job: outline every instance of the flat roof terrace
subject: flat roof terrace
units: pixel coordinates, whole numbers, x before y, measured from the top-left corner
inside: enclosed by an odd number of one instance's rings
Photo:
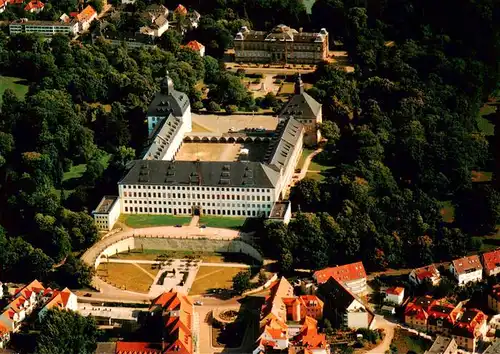
[[[118,197],[116,196],[104,196],[101,201],[97,207],[94,211],[94,213],[101,214],[108,214],[114,204],[118,199]]]

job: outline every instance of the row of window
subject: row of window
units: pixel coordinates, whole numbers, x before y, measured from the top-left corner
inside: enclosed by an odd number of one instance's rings
[[[188,208],[164,208],[148,207],[150,208],[142,207],[125,207],[125,212],[129,213],[146,213],[167,214],[171,214],[176,215],[181,214],[190,215],[192,214],[192,210]],[[234,216],[250,216],[254,217],[263,215],[266,216],[270,215],[268,211],[254,210],[237,210],[215,209],[204,209],[199,211],[203,214],[211,215]]]
[[[270,194],[273,189],[247,188],[240,188],[230,187],[226,188],[222,187],[212,187],[184,186],[174,186],[138,185],[124,185],[122,189],[147,189],[168,190],[205,191],[211,191],[234,192],[244,192],[249,193],[247,192],[258,193],[266,193]]]
[[[272,204],[263,204],[227,203],[214,203],[204,202],[198,203],[170,201],[163,201],[163,203],[160,201],[154,201],[148,202],[140,200],[139,201],[131,200],[124,200],[124,204],[140,205],[144,204],[145,205],[177,205],[182,206],[180,205],[189,206],[201,206],[234,207],[260,208],[264,209],[265,208],[270,209]]]
[[[169,199],[174,198],[191,199],[199,199],[232,200],[244,200],[261,201],[261,196],[250,195],[244,196],[246,195],[226,195],[222,194],[218,195],[214,194],[203,194],[169,193],[143,192],[127,192],[123,192],[123,197],[136,197],[143,198],[141,197],[154,198],[165,198]],[[262,196],[262,201],[271,201],[271,196]]]

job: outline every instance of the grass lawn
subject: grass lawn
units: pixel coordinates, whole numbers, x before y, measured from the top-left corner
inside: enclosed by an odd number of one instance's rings
[[[308,173],[307,171],[305,178],[313,179],[314,180],[321,181],[325,179],[325,176],[320,172],[315,171],[313,172],[309,171]]]
[[[208,227],[222,228],[235,229],[241,229],[245,223],[247,218],[242,217],[228,217],[206,216],[201,216],[199,223],[201,225],[205,225]]]
[[[70,170],[64,173],[62,181],[63,189],[68,197],[71,194],[77,186],[81,184],[79,180],[82,177],[86,170],[86,164],[78,164],[80,165],[75,165],[70,168]],[[107,167],[111,156],[110,154],[106,154],[102,156],[101,161],[106,169]]]
[[[290,82],[286,82],[284,83],[283,83],[278,93],[278,96],[283,95],[292,95],[294,92],[294,83]]]
[[[154,274],[153,276],[155,270],[142,268],[132,264],[128,264],[108,263],[104,262],[97,268],[97,275],[110,284],[121,289],[138,292],[147,293],[153,282]],[[148,276],[145,272],[149,273],[152,276]]]
[[[492,172],[490,171],[472,171],[472,181],[475,182],[488,182],[492,180]]]
[[[216,263],[233,262],[247,264],[252,264],[252,258],[243,254],[237,253],[202,252],[186,250],[159,250],[145,249],[142,251],[139,249],[134,249],[128,252],[119,253],[109,258],[114,258],[128,260],[149,260],[156,261],[158,256],[162,254],[167,254],[169,258],[178,259],[182,259],[190,256],[194,256],[200,259],[204,262],[211,263]]]
[[[487,103],[480,109],[480,114],[478,118],[477,119],[478,124],[478,128],[487,135],[494,135],[494,129],[495,125],[489,120],[496,111],[496,107]]]
[[[482,236],[479,236],[473,237],[479,239],[482,241],[482,245],[480,249],[480,252],[485,252],[489,251],[494,250],[500,247],[500,225],[497,225],[497,231],[495,234]]]
[[[198,295],[207,293],[209,289],[217,288],[232,289],[232,278],[243,269],[239,268],[219,267],[205,266],[201,266],[198,272],[195,280],[192,285],[189,295]]]
[[[418,353],[424,353],[432,345],[431,341],[420,337],[410,332],[397,328],[396,327],[394,337],[392,341],[391,346],[395,346],[397,349],[397,353],[405,354],[411,351]]]
[[[128,214],[122,214],[119,220],[128,226],[133,228],[137,228],[157,226],[172,226],[180,224],[181,225],[186,225],[190,223],[191,217],[184,217],[169,215],[150,215]]]
[[[20,98],[24,98],[24,97],[28,91],[29,87],[23,83],[25,81],[22,79],[14,77],[0,76],[0,102],[1,104],[3,94],[5,90],[9,88],[14,91],[15,94]]]
[[[454,207],[451,203],[451,201],[445,201],[441,202],[442,205],[441,214],[445,222],[452,222],[454,218]]]
[[[297,164],[296,168],[302,168],[303,165],[307,157],[308,156],[315,150],[313,149],[304,148],[300,159],[299,160],[298,164]]]

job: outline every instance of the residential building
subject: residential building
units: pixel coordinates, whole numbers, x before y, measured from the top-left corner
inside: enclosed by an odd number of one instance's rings
[[[454,339],[438,335],[432,345],[430,349],[424,352],[424,354],[457,354],[458,352],[458,346]]]
[[[492,344],[482,353],[485,354],[496,354],[500,353],[500,339],[496,339],[496,340],[492,342]]]
[[[94,21],[97,17],[97,13],[93,7],[89,5],[87,5],[82,11],[74,16],[78,23],[78,32],[83,32],[88,30],[92,21]]]
[[[427,331],[427,321],[429,314],[428,315],[429,310],[432,305],[437,304],[436,300],[429,296],[424,296],[422,297],[415,298],[408,302],[405,308],[404,315],[404,322],[411,327],[417,329],[421,331]]]
[[[77,296],[73,293],[67,288],[66,288],[61,291],[53,290],[55,291],[48,291],[45,295],[49,294],[50,297],[38,314],[38,318],[43,318],[48,310],[52,309],[65,310],[77,311],[78,305]]]
[[[327,281],[319,286],[318,292],[325,303],[324,317],[329,319],[331,323],[338,327],[345,327],[353,329],[364,328],[374,328],[375,322],[375,314],[366,304],[343,283],[332,277],[330,277]]]
[[[269,288],[270,294],[266,299],[261,311],[260,332],[256,347],[252,354],[258,354],[274,350],[301,350],[305,349],[314,352],[317,350],[319,352],[329,353],[325,335],[318,333],[317,324],[317,319],[322,317],[323,303],[320,299],[313,295],[308,295],[295,297],[292,285],[283,277],[275,282]]]
[[[385,292],[386,298],[385,296],[385,301],[389,303],[397,305],[401,305],[403,303],[404,295],[404,290],[406,290],[402,287],[391,287],[385,290]]]
[[[419,285],[426,280],[430,282],[434,285],[438,285],[441,278],[440,273],[434,264],[430,264],[430,265],[419,268],[414,269],[410,272],[409,276],[409,280],[415,285]]]
[[[185,45],[185,47],[189,48],[196,52],[202,57],[205,55],[205,46],[195,40],[192,40]]]
[[[317,284],[322,284],[326,282],[331,278],[333,278],[339,282],[343,283],[350,291],[357,295],[362,294],[366,292],[367,283],[366,273],[362,262],[357,262],[340,266],[326,268],[318,271],[314,272],[313,277]]]
[[[121,207],[121,202],[119,198],[115,196],[104,196],[99,204],[96,209],[92,212],[97,228],[102,231],[110,231],[114,226],[120,215]]]
[[[194,10],[194,11],[188,13],[187,17],[190,25],[190,28],[195,29],[198,27],[199,21],[201,17],[201,16],[198,12]]]
[[[287,119],[292,118],[296,120],[305,127],[304,138],[304,144],[307,146],[316,146],[321,140],[321,135],[319,127],[322,123],[322,106],[317,101],[304,91],[304,84],[299,73],[296,79],[294,90],[294,94],[281,110],[278,115],[281,119]]]
[[[66,289],[61,292],[55,291],[49,288],[45,288],[39,281],[34,280],[23,288],[17,290],[12,300],[0,313],[0,349],[4,348],[11,338],[11,333],[18,332],[22,324],[32,313],[36,309],[42,307],[41,313],[56,306],[61,309],[76,309],[77,305],[76,301],[76,296]],[[48,307],[45,311],[43,308],[47,305]]]
[[[144,34],[138,33],[119,33],[103,30],[97,30],[93,33],[92,38],[93,43],[95,43],[99,40],[102,40],[114,46],[124,46],[130,49],[143,48],[141,47],[150,48],[156,48],[155,39],[156,37]]]
[[[8,0],[0,0],[0,13],[4,12],[8,4]]]
[[[26,19],[20,19],[13,22],[9,24],[9,34],[12,35],[20,33],[37,33],[43,36],[51,37],[56,34],[66,34],[72,36],[76,35],[78,31],[78,22],[72,21],[68,23],[61,21],[30,21]]]
[[[498,314],[500,313],[500,284],[497,284],[493,286],[491,291],[488,295],[488,308]]]
[[[158,342],[154,343],[138,342],[117,342],[116,349],[116,354],[143,353],[174,354],[190,354],[194,353],[193,323],[194,319],[194,308],[192,300],[186,295],[175,292],[165,292],[152,301],[149,311],[151,316],[158,316],[162,321],[164,327],[163,330],[162,339],[158,338]]]
[[[457,325],[453,329],[451,333],[458,345],[458,346],[474,353],[476,349],[477,342],[485,336],[487,331],[487,316],[482,311],[475,309],[467,309],[458,320]]]
[[[139,29],[139,33],[144,34],[155,37],[160,37],[164,32],[168,30],[170,25],[168,19],[169,10],[165,6],[157,4],[151,4],[143,11],[142,16],[147,20],[149,24]]]
[[[484,253],[481,257],[483,262],[484,272],[486,276],[491,276],[496,275],[500,273],[500,249],[497,249],[497,250],[489,252]]]
[[[450,266],[450,271],[455,277],[460,285],[464,285],[470,282],[474,282],[481,281],[482,279],[483,268],[479,258],[477,255],[473,255],[465,257],[459,259],[453,260]]]
[[[38,0],[31,0],[24,8],[25,11],[27,12],[34,13],[38,13],[42,11],[43,11],[45,5],[44,4],[44,3]]]
[[[135,4],[136,0],[121,0],[121,3],[124,5],[130,5],[128,4],[132,5]]]
[[[275,27],[269,32],[249,30],[246,26],[242,27],[234,38],[235,61],[240,62],[255,62],[289,64],[314,64],[326,60],[329,54],[328,43],[328,32],[323,28],[318,33],[302,32],[281,24]]]
[[[181,4],[180,3],[174,11],[174,14],[177,16],[186,16],[188,13],[187,9]]]

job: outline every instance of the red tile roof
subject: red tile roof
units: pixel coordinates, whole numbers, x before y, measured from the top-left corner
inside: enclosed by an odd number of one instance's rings
[[[202,44],[195,40],[192,40],[186,44],[186,47],[190,48],[195,51],[200,51],[205,47]]]
[[[420,320],[426,320],[428,317],[428,312],[430,307],[438,302],[428,295],[423,297],[414,298],[406,305],[404,313],[405,316],[414,317]]]
[[[432,265],[425,266],[414,270],[416,276],[418,280],[422,281],[422,280],[434,277],[439,277],[440,274],[434,264],[430,264]]]
[[[398,296],[405,292],[403,287],[391,287],[385,290],[386,294],[389,294]]]
[[[160,343],[136,342],[120,342],[120,341],[116,343],[115,354],[127,354],[131,353],[138,354],[162,354],[162,347]]]
[[[43,9],[45,5],[44,4],[44,3],[38,0],[32,0],[26,5],[24,9],[25,11],[29,11],[33,9]]]
[[[459,274],[464,274],[464,273],[478,270],[482,269],[482,265],[478,256],[477,255],[473,255],[471,256],[465,257],[458,259],[452,261],[454,267],[458,275]]]
[[[187,10],[182,4],[179,4],[177,8],[176,7],[175,12],[183,15],[186,15],[188,11]]]
[[[325,283],[331,276],[338,281],[345,282],[353,281],[359,279],[366,278],[366,273],[362,262],[357,262],[340,266],[327,268],[320,270],[316,271],[313,275],[319,285],[320,284]]]
[[[95,10],[94,10],[92,6],[89,5],[79,13],[76,17],[79,22],[85,22],[89,21],[92,17],[93,16],[97,14]]]
[[[482,324],[487,320],[487,316],[481,311],[476,309],[468,309],[462,313],[464,314],[458,319],[457,325],[453,329],[452,334],[459,336],[473,338],[480,336],[479,330]]]
[[[489,272],[499,267],[500,267],[500,249],[497,250],[485,253],[482,255],[483,261],[483,263],[485,270]]]
[[[24,0],[9,0],[9,2],[8,0],[9,4],[14,5],[23,4]]]

